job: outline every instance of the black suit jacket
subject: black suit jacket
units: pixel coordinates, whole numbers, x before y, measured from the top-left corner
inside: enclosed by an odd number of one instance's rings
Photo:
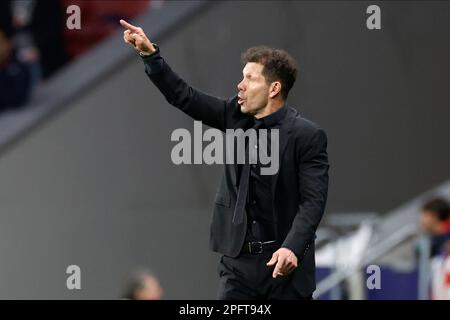
[[[315,124],[301,116],[294,108],[289,107],[280,128],[280,162],[278,173],[272,176],[273,210],[277,241],[284,247],[291,249],[298,258],[299,266],[293,273],[294,286],[304,295],[309,295],[315,290],[315,269],[314,248],[315,232],[323,215],[327,197],[328,183],[328,173],[327,138],[325,132]],[[253,122],[251,116],[241,113],[236,96],[226,100],[208,95],[191,87],[171,69],[161,56],[158,48],[152,56],[143,58],[148,76],[165,97],[168,102],[196,120],[201,120],[204,124],[221,130],[241,128],[245,130],[251,127]],[[236,166],[232,164],[224,164],[224,172],[215,199],[214,211],[210,231],[210,246],[212,250],[232,257],[237,257],[243,245],[247,227],[246,222],[237,226],[232,223],[232,219],[237,196]]]

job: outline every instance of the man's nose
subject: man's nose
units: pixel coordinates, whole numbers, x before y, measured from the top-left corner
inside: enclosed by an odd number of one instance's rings
[[[237,88],[239,91],[243,91],[244,89],[243,81],[242,80],[239,84],[238,82]]]

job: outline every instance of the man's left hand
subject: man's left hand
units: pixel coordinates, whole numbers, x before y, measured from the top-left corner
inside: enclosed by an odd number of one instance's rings
[[[271,259],[266,265],[270,267],[275,266],[273,273],[273,278],[276,278],[278,276],[286,276],[296,268],[297,268],[298,263],[296,255],[289,249],[285,248],[281,248],[274,252]]]

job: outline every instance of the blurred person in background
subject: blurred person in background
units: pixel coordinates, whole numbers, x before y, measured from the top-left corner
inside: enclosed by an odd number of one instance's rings
[[[66,19],[65,8],[63,8],[61,0],[51,0],[39,1],[35,0],[34,10],[31,12],[29,24],[27,27],[31,32],[36,49],[37,47],[39,58],[39,63],[41,67],[41,74],[43,79],[47,79],[62,67],[68,60],[68,56],[65,50],[64,43],[63,33],[66,28]]]
[[[25,103],[29,95],[31,84],[31,76],[29,68],[27,65],[18,61],[14,44],[11,38],[13,33],[12,21],[12,17],[8,8],[9,2],[0,2],[0,111],[19,107],[20,106]]]
[[[67,56],[64,50],[62,34],[63,22],[63,14],[60,0],[48,0],[44,1],[30,0],[2,0],[0,4],[0,110],[13,109],[25,104],[34,86],[42,80],[47,78],[59,69],[66,61]]]
[[[124,299],[135,300],[161,300],[163,295],[163,291],[160,284],[158,280],[154,274],[147,270],[140,270],[132,273],[129,278],[125,290],[123,297]]]
[[[420,227],[423,232],[429,236],[430,242],[430,255],[431,299],[436,300],[446,300],[450,299],[450,204],[444,198],[434,198],[423,205],[420,220]]]
[[[48,0],[44,1],[30,0],[7,0],[8,9],[11,13],[14,32],[14,40],[17,52],[17,56],[18,60],[29,65],[31,72],[33,84],[37,83],[48,78],[52,75],[67,62],[67,55],[64,48],[63,35],[63,30],[65,27],[65,13],[61,0]]]
[[[434,198],[424,204],[420,217],[420,221],[419,221],[421,230],[430,236],[431,244],[431,257],[435,256],[441,253],[447,240],[450,240],[450,204],[444,198]]]

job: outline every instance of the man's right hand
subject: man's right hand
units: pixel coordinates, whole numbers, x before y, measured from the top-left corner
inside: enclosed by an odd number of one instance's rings
[[[144,32],[142,28],[134,26],[130,24],[124,20],[120,20],[120,24],[126,29],[124,32],[124,41],[130,45],[138,51],[144,53],[144,55],[149,55],[155,52],[156,50],[151,41],[147,37]]]

